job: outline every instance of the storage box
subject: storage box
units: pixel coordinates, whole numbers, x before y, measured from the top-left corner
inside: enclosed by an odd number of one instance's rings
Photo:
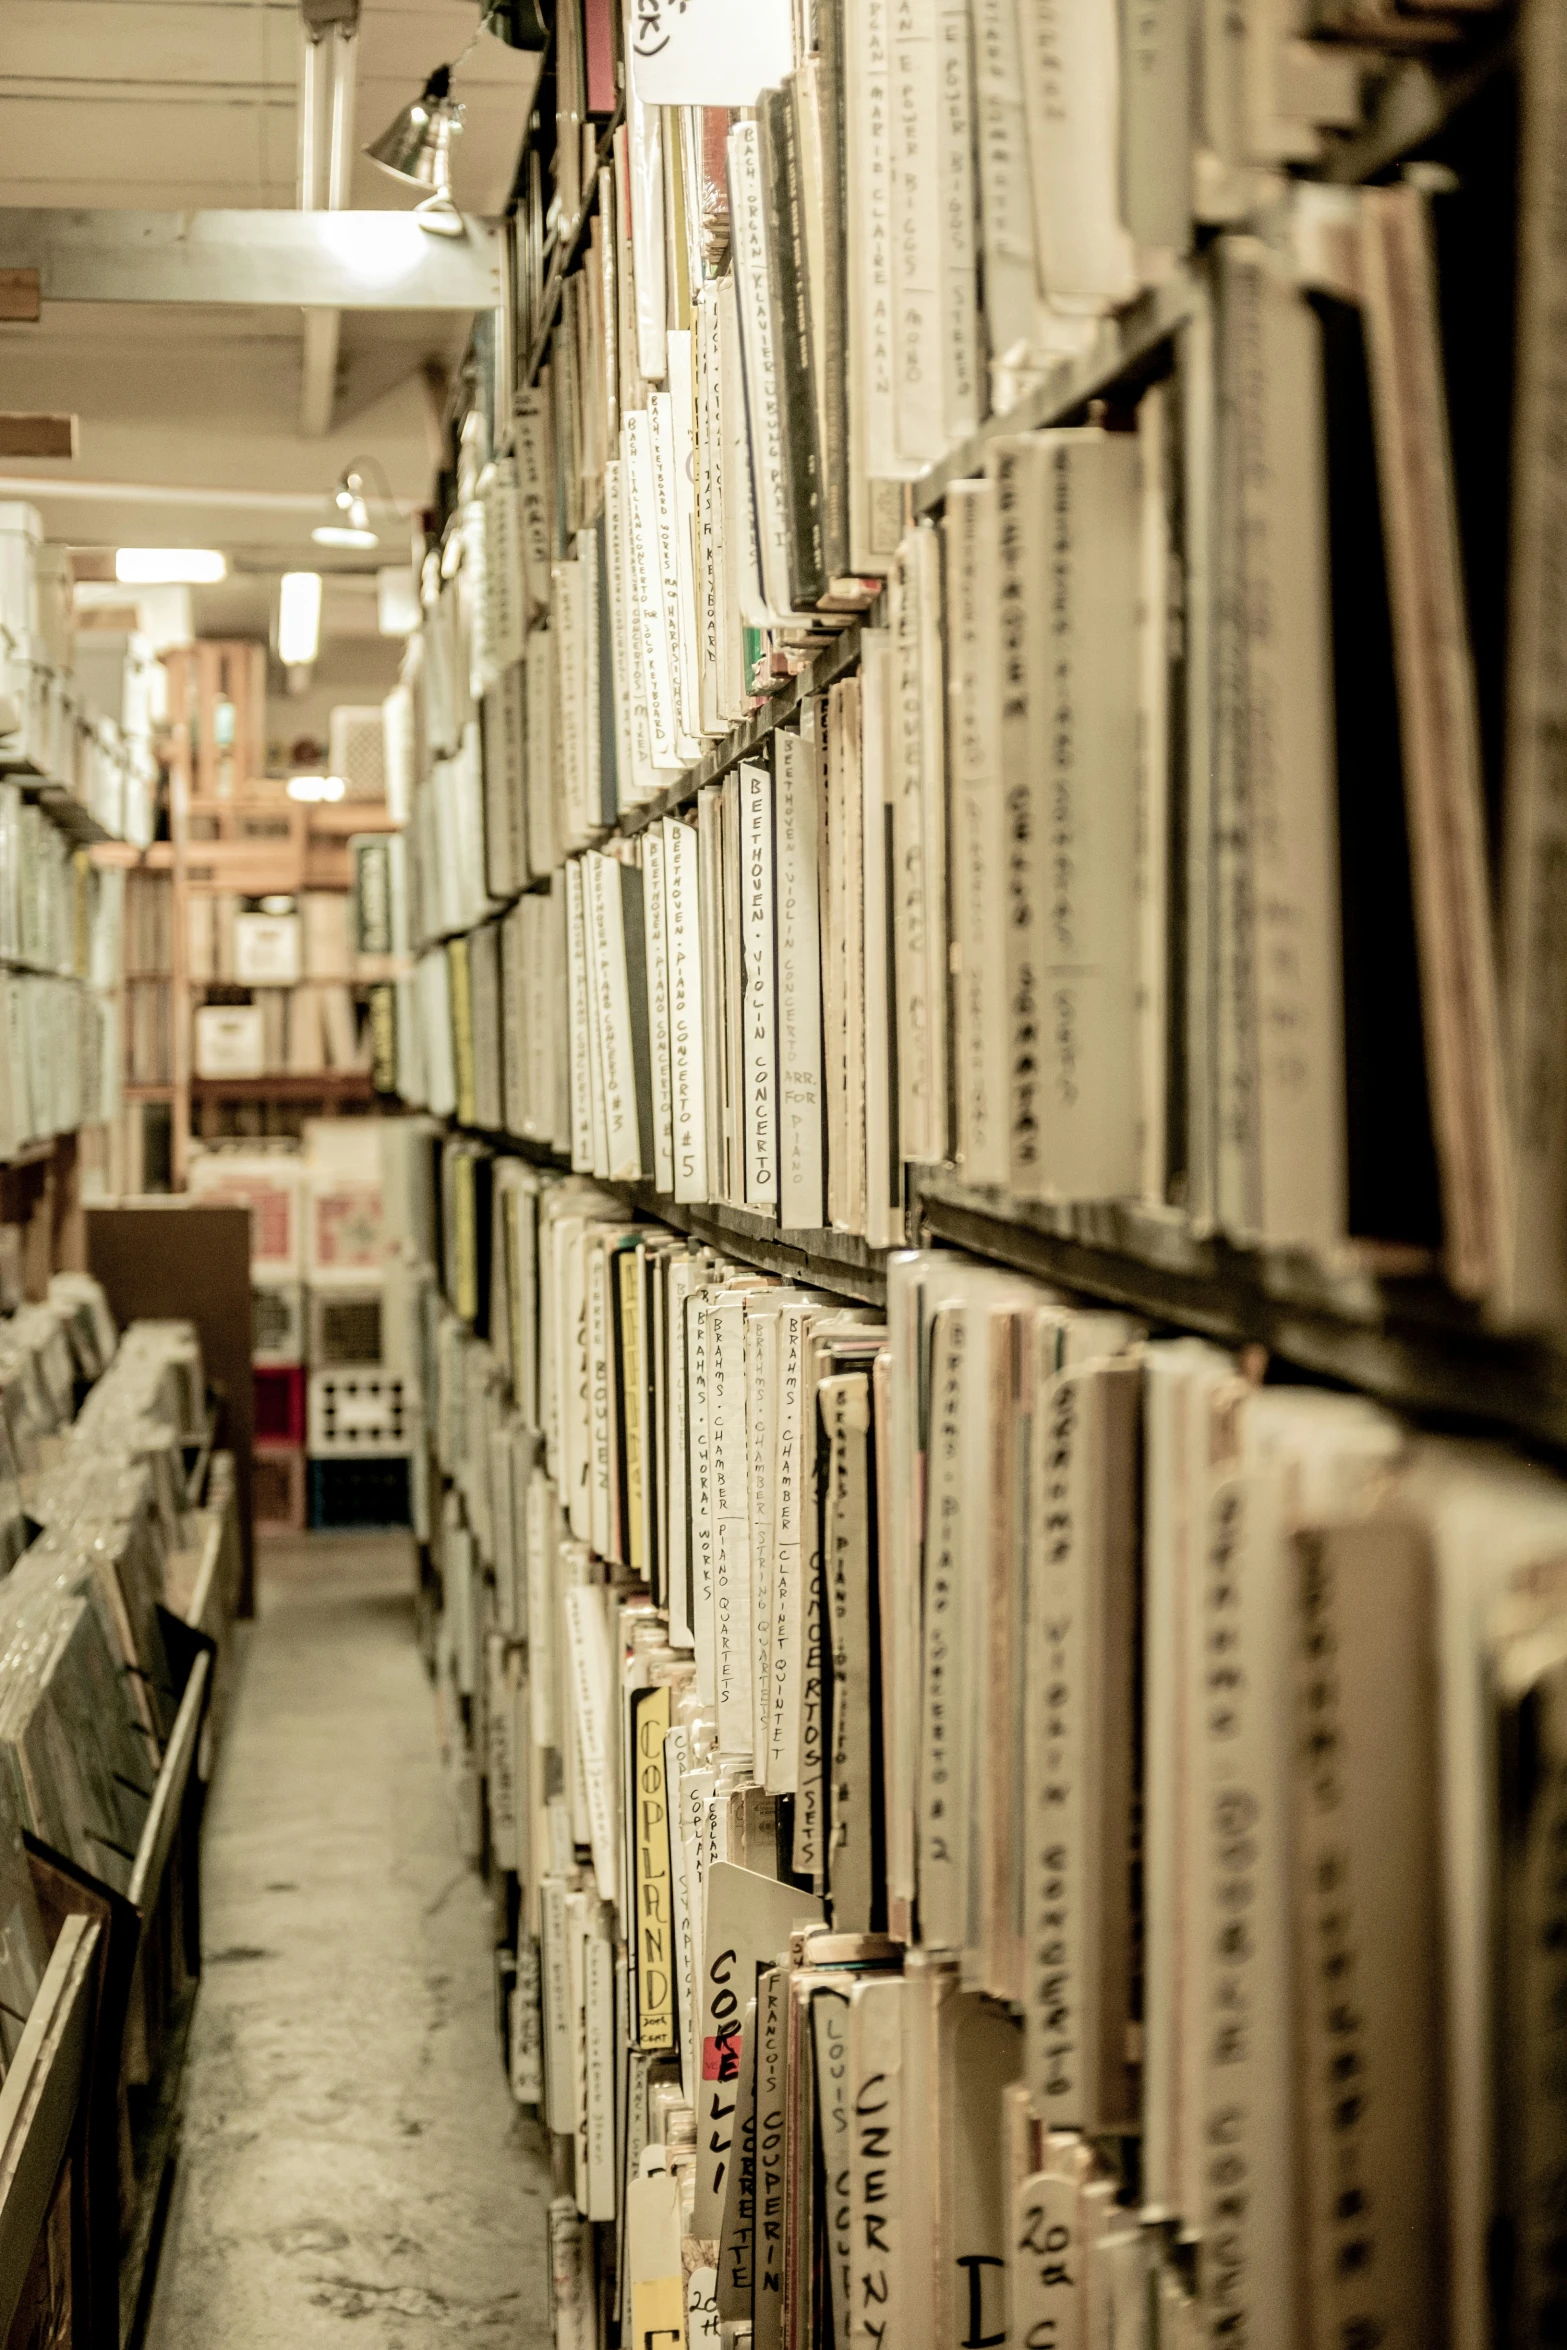
[[[299,1445],[255,1444],[252,1456],[252,1507],[254,1531],[258,1536],[300,1534],[306,1529],[306,1455]]]
[[[384,1251],[382,1201],[380,1184],[365,1184],[330,1176],[312,1181],[309,1197],[308,1226],[309,1269],[311,1273],[350,1274],[379,1271]]]
[[[309,1523],[313,1530],[400,1527],[409,1525],[409,1463],[405,1456],[384,1456],[352,1459],[311,1459],[309,1463]]]
[[[256,1440],[297,1446],[304,1442],[306,1406],[304,1365],[256,1366],[253,1372],[254,1414],[253,1423]]]
[[[385,1364],[382,1283],[357,1279],[346,1281],[323,1281],[313,1284],[309,1293],[309,1361],[318,1369],[348,1366],[377,1366]]]
[[[194,1021],[194,1074],[204,1078],[257,1078],[265,1073],[263,1015],[259,1006],[203,1006],[196,1010]]]
[[[252,1287],[253,1361],[256,1365],[302,1363],[306,1359],[304,1285],[297,1281],[257,1281]]]
[[[301,928],[298,916],[243,913],[236,916],[234,924],[235,978],[245,985],[294,985],[302,976]]]
[[[375,1368],[314,1370],[308,1380],[308,1449],[312,1456],[339,1458],[406,1453],[418,1424],[418,1414],[402,1378]]]
[[[274,1155],[213,1154],[193,1161],[189,1182],[190,1193],[208,1202],[249,1206],[252,1220],[251,1261],[253,1277],[296,1279],[301,1270],[304,1240],[303,1169],[298,1159]],[[301,1347],[293,1359],[303,1356]]]

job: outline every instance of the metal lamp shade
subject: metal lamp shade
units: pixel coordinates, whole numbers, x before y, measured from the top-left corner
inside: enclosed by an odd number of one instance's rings
[[[484,30],[508,46],[525,51],[542,51],[548,46],[550,37],[551,10],[547,0],[488,0],[483,16]]]
[[[461,109],[451,102],[449,70],[443,66],[430,75],[419,97],[401,110],[387,130],[364,150],[370,160],[393,176],[439,194],[449,194],[450,178],[449,150],[454,133],[460,127]]]

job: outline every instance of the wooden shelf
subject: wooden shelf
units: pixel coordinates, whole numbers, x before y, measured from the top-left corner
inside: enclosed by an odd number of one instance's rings
[[[885,1301],[885,1253],[869,1247],[859,1236],[828,1229],[787,1229],[761,1214],[721,1203],[681,1204],[658,1192],[651,1183],[593,1179],[600,1189],[623,1198],[629,1213],[639,1213],[704,1241],[716,1249],[763,1269],[872,1304]],[[548,1147],[502,1133],[448,1122],[453,1132],[482,1142],[500,1154],[513,1155],[558,1172],[570,1173],[569,1159]]]
[[[402,828],[391,815],[384,802],[307,803],[308,833],[340,842],[358,833],[398,831]]]
[[[319,1073],[284,1072],[260,1077],[228,1078],[192,1076],[189,1087],[193,1101],[212,1100],[263,1101],[301,1101],[317,1099],[374,1099],[374,1091],[370,1071],[340,1070]]]
[[[1369,107],[1367,124],[1355,133],[1330,136],[1322,177],[1337,184],[1350,185],[1376,178],[1417,149],[1430,143],[1462,107],[1503,73],[1514,69],[1517,61],[1516,28],[1509,23],[1501,34],[1478,45],[1465,42],[1456,60],[1408,57],[1391,61]]]
[[[1165,343],[1196,313],[1206,299],[1206,281],[1199,268],[1182,264],[1168,282],[1149,290],[1125,310],[1101,322],[1094,351],[1082,357],[1063,360],[1044,385],[1003,414],[990,416],[974,433],[916,479],[911,486],[916,513],[929,514],[940,506],[949,483],[980,474],[989,445],[998,438],[1072,421],[1079,410],[1123,380],[1147,369]]]
[[[1050,1206],[967,1185],[948,1167],[908,1169],[907,1245],[946,1244],[1017,1270],[1054,1287],[1130,1311],[1157,1333],[1196,1332],[1234,1350],[1260,1346],[1276,1362],[1306,1375],[1357,1389],[1421,1423],[1517,1443],[1556,1462],[1567,1461],[1567,1339],[1499,1329],[1445,1286],[1434,1259],[1420,1251],[1348,1244],[1331,1259],[1238,1246],[1221,1235],[1198,1233],[1178,1211],[1115,1202]],[[785,1232],[754,1213],[719,1204],[685,1207],[656,1192],[651,1184],[594,1180],[634,1212],[699,1238],[741,1262],[865,1302],[885,1300],[887,1253],[837,1231]],[[557,1172],[569,1172],[569,1161],[546,1146],[447,1120],[450,1130]]]
[[[0,2340],[7,2336],[75,2129],[89,2064],[101,1928],[83,1916],[66,1918],[0,2092]]]
[[[188,1986],[166,2025],[160,2073],[130,2134],[139,2195],[129,2238],[121,2253],[119,2304],[119,2338],[123,2350],[133,2340],[152,2281],[148,2260],[160,2236],[168,2169],[177,2146],[182,2112],[185,2064],[196,2005],[197,1985]]]

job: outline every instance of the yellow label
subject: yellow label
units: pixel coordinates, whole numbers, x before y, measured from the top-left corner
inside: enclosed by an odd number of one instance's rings
[[[636,1846],[634,1856],[637,1933],[637,2042],[642,2049],[663,2049],[675,2046],[675,1979],[676,1951],[664,1740],[670,1727],[670,1692],[666,1686],[633,1697]]]
[[[683,2281],[679,2275],[632,2283],[633,2350],[681,2350],[685,2340],[685,2323]]]

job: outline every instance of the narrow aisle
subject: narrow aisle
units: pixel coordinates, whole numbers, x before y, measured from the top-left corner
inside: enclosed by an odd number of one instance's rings
[[[460,1857],[436,1743],[431,1693],[414,1643],[412,1558],[406,1537],[315,1537],[265,1546],[258,1560],[261,1596],[208,1816],[204,1848],[205,1967],[187,2079],[185,2127],[147,2339],[148,2350],[413,2350],[459,2338],[528,2346],[548,2340],[547,2169],[536,2132],[506,2094],[495,2039],[487,1901]]]

